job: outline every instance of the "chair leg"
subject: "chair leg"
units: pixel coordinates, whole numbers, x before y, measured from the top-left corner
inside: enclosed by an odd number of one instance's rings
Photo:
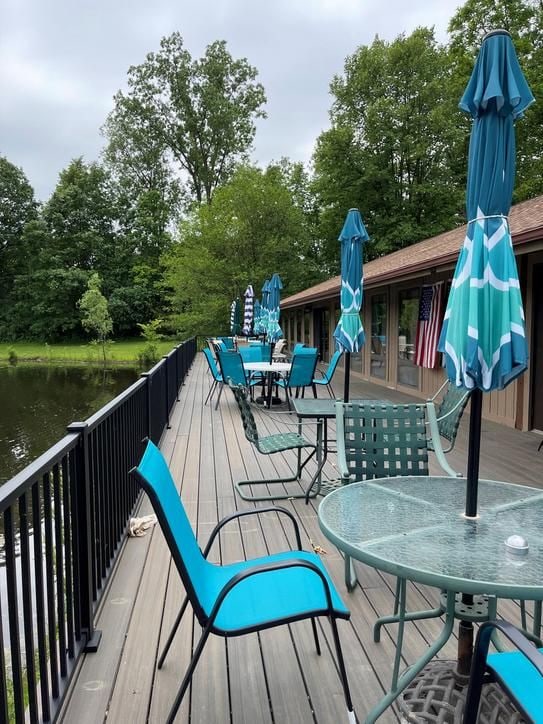
[[[342,682],[343,690],[348,713],[348,718],[349,724],[356,724],[356,718],[353,709],[352,701],[349,686],[338,632],[336,619],[332,616],[330,618],[330,622],[336,650],[336,654],[339,671]]]
[[[215,410],[218,409],[219,402],[221,397],[224,386],[224,382],[222,385],[221,383],[215,406]]]
[[[318,632],[316,622],[314,618],[312,618],[311,621],[314,639],[315,641],[316,651],[319,656],[321,655],[321,650],[318,636]]]
[[[204,405],[208,405],[207,404],[215,389],[217,385],[217,381],[215,380],[213,380],[213,381],[207,396],[205,400]]]
[[[327,387],[331,398],[334,398],[334,391],[330,382],[329,384],[328,382]]]
[[[202,652],[206,641],[210,632],[210,627],[206,626],[194,652],[188,668],[186,672],[166,721],[166,724],[173,724],[175,717],[191,679]]]
[[[160,656],[157,667],[159,669],[161,669],[165,659],[178,628],[189,600],[186,596],[176,619],[167,640],[162,653]]]
[[[307,463],[311,460],[316,453],[316,449],[313,449],[309,455],[302,461],[301,458],[301,449],[298,449],[298,461],[296,473],[290,477],[259,480],[249,480],[239,481],[234,484],[237,492],[242,499],[248,501],[287,500],[301,498],[306,498],[306,493],[296,493],[292,492],[280,493],[271,493],[264,495],[250,495],[245,493],[243,489],[246,487],[289,483],[297,481],[301,479],[302,472]]]
[[[315,398],[317,398],[317,391],[316,386],[313,382],[312,386],[314,397]]]

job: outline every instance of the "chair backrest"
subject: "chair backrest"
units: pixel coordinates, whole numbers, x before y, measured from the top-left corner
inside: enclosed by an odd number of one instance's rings
[[[226,349],[229,350],[234,350],[236,346],[235,343],[235,339],[232,337],[226,337],[222,336],[218,338],[218,339],[224,343]]]
[[[233,392],[241,414],[244,431],[247,439],[258,447],[259,439],[256,423],[248,400],[247,389],[241,385],[233,385],[229,385]]]
[[[229,383],[236,385],[246,385],[247,381],[242,358],[239,352],[219,350],[217,354],[223,381]]]
[[[138,465],[131,472],[136,474],[143,488],[149,497],[192,605],[193,609],[201,624],[206,621],[206,614],[201,603],[204,590],[204,584],[211,564],[203,557],[167,464],[161,452],[150,440]]]
[[[334,374],[337,367],[339,361],[343,353],[341,350],[336,350],[333,355],[324,374],[323,378],[329,382],[330,382]]]
[[[218,349],[223,351],[227,351],[227,346],[223,339],[219,339],[216,341],[216,345]]]
[[[220,381],[222,379],[218,370],[215,360],[211,351],[209,348],[204,348],[202,351],[205,356],[210,369],[211,373],[213,377],[216,381]]]
[[[243,362],[258,362],[262,361],[262,344],[257,346],[240,347],[238,351],[242,358]]]
[[[304,387],[312,384],[317,363],[317,349],[315,348],[305,348],[303,353],[297,353],[292,358],[291,368],[288,375],[287,384],[288,387]],[[305,349],[310,351],[305,353]]]
[[[318,349],[315,347],[307,347],[304,345],[298,349],[292,354],[302,355],[304,354],[309,355],[318,354]]]
[[[425,404],[389,404],[352,401],[348,403],[336,402],[336,427],[338,450],[338,456],[344,456],[347,468],[356,481],[402,475],[428,475],[428,459],[427,436],[425,421]]]
[[[305,344],[303,343],[296,343],[293,349],[292,353],[293,355],[298,353],[301,350],[305,348]]]
[[[454,445],[460,421],[470,396],[470,392],[464,388],[458,387],[449,381],[444,395],[436,410],[437,423],[440,436],[448,440],[451,444],[447,451],[450,451]]]
[[[273,350],[273,355],[276,355],[281,354],[286,344],[286,339],[282,338],[275,342]]]

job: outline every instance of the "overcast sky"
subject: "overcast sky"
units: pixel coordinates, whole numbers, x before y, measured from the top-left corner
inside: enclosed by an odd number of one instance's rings
[[[112,106],[112,95],[125,85],[128,66],[143,62],[147,52],[158,50],[160,38],[179,30],[192,57],[200,57],[210,42],[224,38],[233,57],[245,57],[256,67],[267,95],[267,119],[259,122],[254,145],[253,160],[263,165],[284,155],[293,160],[309,161],[318,134],[329,126],[328,113],[330,107],[329,84],[334,74],[341,73],[345,59],[361,45],[371,43],[376,34],[388,41],[420,25],[435,26],[438,39],[445,42],[447,22],[462,0],[243,0],[40,0],[0,0],[0,154],[16,165],[22,167],[40,200],[46,200],[54,189],[60,172],[74,158],[82,155],[87,162],[97,160],[104,142],[99,130]]]

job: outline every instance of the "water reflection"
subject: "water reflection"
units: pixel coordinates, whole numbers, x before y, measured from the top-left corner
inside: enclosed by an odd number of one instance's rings
[[[137,370],[130,368],[116,368],[108,371],[95,367],[58,367],[42,365],[36,366],[19,365],[15,367],[0,367],[0,485],[26,466],[63,436],[69,423],[78,420],[84,420],[129,386],[138,376]]]

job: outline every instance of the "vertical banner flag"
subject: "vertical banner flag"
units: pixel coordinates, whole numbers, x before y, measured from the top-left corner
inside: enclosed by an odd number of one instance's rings
[[[423,285],[419,305],[419,311],[415,344],[415,351],[414,364],[427,368],[433,368],[437,365],[438,356],[437,345],[443,313],[443,281],[432,285]]]

